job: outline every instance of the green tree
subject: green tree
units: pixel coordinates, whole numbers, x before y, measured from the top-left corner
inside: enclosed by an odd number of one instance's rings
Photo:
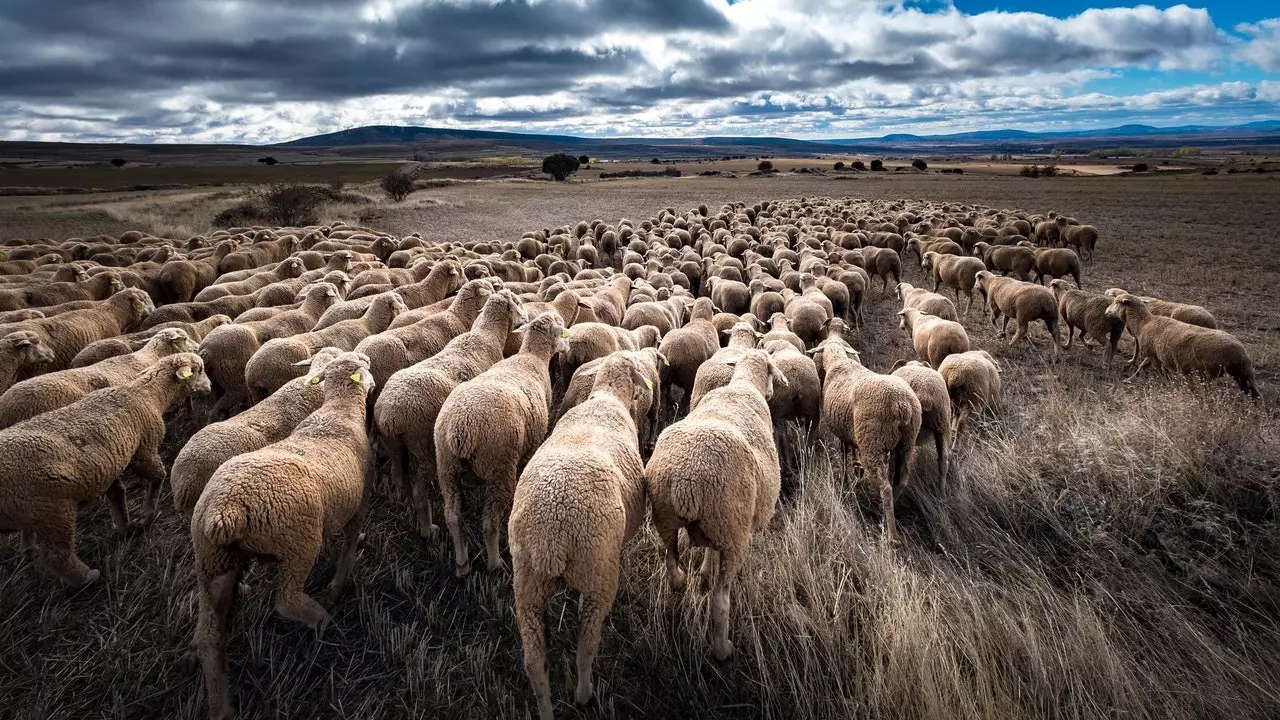
[[[556,153],[543,159],[541,171],[550,175],[557,181],[564,181],[572,174],[577,172],[581,166],[577,157],[563,153]]]
[[[772,162],[767,160],[764,160],[759,163],[757,167],[758,171],[763,172],[771,172],[774,168]]]
[[[911,162],[912,167],[922,171],[927,170],[928,165],[925,160],[920,159],[916,159]]]
[[[870,167],[871,171],[885,171],[884,165],[882,160],[876,159],[871,161]]]

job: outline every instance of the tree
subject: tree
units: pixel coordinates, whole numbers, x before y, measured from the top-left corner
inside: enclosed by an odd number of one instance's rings
[[[590,164],[590,157],[587,155],[581,155],[577,158],[580,165],[585,166]]]
[[[110,161],[110,164],[117,168],[121,168],[126,165],[127,161],[122,158],[115,158]]]
[[[325,202],[327,194],[322,187],[300,184],[285,184],[273,183],[258,193],[264,215],[274,225],[298,227],[314,224],[317,220],[317,211]]]
[[[845,163],[842,161],[837,161],[834,165],[834,170],[845,170]]]
[[[854,170],[863,171],[867,171],[867,165],[862,161],[858,160],[852,162],[851,166]]]
[[[270,156],[266,156],[268,157],[259,158],[257,162],[264,164],[268,166],[272,166],[278,163],[278,160]]]
[[[655,157],[651,159],[650,163],[653,164],[661,164],[661,160],[659,158]]]
[[[911,162],[912,167],[917,169],[923,171],[927,170],[927,164],[924,160],[920,159],[916,159]]]
[[[1149,170],[1149,165],[1146,163],[1137,163],[1132,166],[1132,172],[1145,172]]]
[[[767,160],[764,160],[759,163],[757,167],[758,171],[763,172],[771,172],[774,168],[772,162]]]
[[[413,179],[409,174],[401,172],[394,172],[382,178],[380,182],[380,187],[389,199],[395,202],[403,201],[414,189]]]
[[[870,167],[871,171],[885,171],[884,165],[882,160],[876,159],[871,161]]]
[[[564,181],[570,175],[578,171],[580,163],[578,158],[564,153],[557,153],[544,158],[541,168],[542,172],[549,174],[557,181]]]

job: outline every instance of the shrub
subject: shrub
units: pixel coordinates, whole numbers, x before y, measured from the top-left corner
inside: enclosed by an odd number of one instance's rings
[[[845,169],[845,163],[842,161],[838,161],[834,163],[833,169],[838,171]]]
[[[395,202],[403,201],[414,189],[413,179],[409,174],[402,172],[394,172],[381,179],[380,186],[385,195],[391,200]]]
[[[579,164],[585,166],[590,164],[590,157],[587,155],[579,155],[578,160]]]
[[[764,160],[759,163],[757,167],[758,171],[763,172],[770,172],[774,170],[772,162],[767,160]]]
[[[912,167],[922,171],[927,170],[928,165],[924,160],[920,159],[916,159],[911,162]]]
[[[1059,172],[1057,167],[1053,165],[1047,165],[1040,170],[1042,176],[1050,177],[1057,176]]]
[[[259,158],[256,162],[269,166],[273,166],[279,162],[272,156],[266,156],[268,157]]]
[[[327,184],[328,189],[336,193],[341,193],[345,189],[346,185],[345,181],[334,179]]]
[[[1219,174],[1219,171],[1215,169],[1210,169],[1202,172],[1202,175],[1215,175]]]
[[[303,226],[313,224],[317,221],[318,210],[328,199],[328,189],[318,186],[290,183],[273,183],[258,191],[258,201],[261,205],[263,217],[272,224],[282,226]]]
[[[1020,174],[1022,177],[1033,178],[1038,178],[1040,175],[1040,169],[1038,165],[1031,165],[1027,166],[1023,166],[1020,170]]]
[[[858,160],[852,162],[851,165],[852,169],[860,171],[866,171],[868,166],[862,161]]]
[[[871,171],[884,171],[885,169],[884,165],[882,160],[877,159],[871,161],[870,168]]]
[[[661,163],[660,159],[655,157],[651,159],[650,163],[653,164],[661,164]]]
[[[557,181],[563,181],[570,175],[578,171],[580,164],[577,157],[563,153],[556,153],[543,159],[541,171],[550,175]]]
[[[111,165],[117,168],[121,168],[128,162],[122,158],[115,158],[109,161]]]
[[[1132,172],[1147,172],[1150,168],[1147,163],[1137,163],[1132,166]]]
[[[251,200],[245,200],[218,213],[212,220],[212,225],[219,228],[240,227],[250,226],[259,224],[263,219],[262,207],[257,203]]]
[[[958,167],[952,169],[952,173],[955,174],[963,174],[964,171],[963,168],[958,168]]]

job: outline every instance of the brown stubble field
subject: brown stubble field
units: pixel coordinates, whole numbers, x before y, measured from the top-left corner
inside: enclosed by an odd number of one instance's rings
[[[588,220],[644,219],[663,209],[816,195],[922,199],[1068,213],[1100,229],[1097,261],[1085,268],[1086,288],[1119,287],[1205,305],[1250,348],[1266,400],[1248,403],[1227,379],[1207,385],[1102,368],[1101,354],[1074,348],[1055,361],[1039,329],[1040,346],[1006,349],[977,312],[963,319],[973,341],[1001,358],[1006,386],[1004,413],[965,430],[945,487],[932,470],[932,451],[920,449],[911,490],[899,502],[900,549],[880,543],[878,500],[866,486],[845,484],[831,442],[803,456],[798,475],[805,488],[752,543],[751,558],[732,591],[734,658],[721,666],[709,658],[707,594],[694,583],[681,595],[666,588],[656,536],[646,530],[625,554],[623,581],[597,664],[597,700],[583,711],[568,704],[577,600],[561,595],[552,605],[551,671],[557,714],[571,718],[696,717],[753,718],[1272,718],[1280,712],[1280,428],[1280,309],[1274,304],[1279,216],[1272,177],[1055,178],[886,176],[841,180],[783,174],[779,177],[648,179],[576,183],[468,183],[418,192],[438,202],[381,207],[374,228],[444,240],[514,238],[526,230]],[[525,717],[532,709],[513,618],[509,575],[480,572],[455,580],[447,541],[423,542],[411,531],[409,508],[383,477],[355,577],[321,639],[271,613],[272,573],[252,572],[230,642],[233,698],[243,717]],[[82,511],[79,553],[105,580],[82,593],[67,593],[4,543],[0,555],[0,704],[19,718],[200,717],[205,704],[197,675],[179,666],[194,625],[192,558],[184,520],[169,513],[141,538],[115,539],[104,507]],[[875,291],[855,343],[868,366],[883,372],[912,352],[896,321],[897,302]],[[334,558],[324,556],[313,577],[316,588],[328,578]],[[924,282],[914,257],[904,260],[907,282]]]

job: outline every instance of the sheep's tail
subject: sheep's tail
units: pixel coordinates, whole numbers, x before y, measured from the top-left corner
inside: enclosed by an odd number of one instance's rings
[[[216,507],[205,509],[198,520],[198,529],[208,544],[220,547],[229,547],[243,540],[248,532],[248,521],[246,509],[242,503],[234,502],[230,503],[219,503]]]

